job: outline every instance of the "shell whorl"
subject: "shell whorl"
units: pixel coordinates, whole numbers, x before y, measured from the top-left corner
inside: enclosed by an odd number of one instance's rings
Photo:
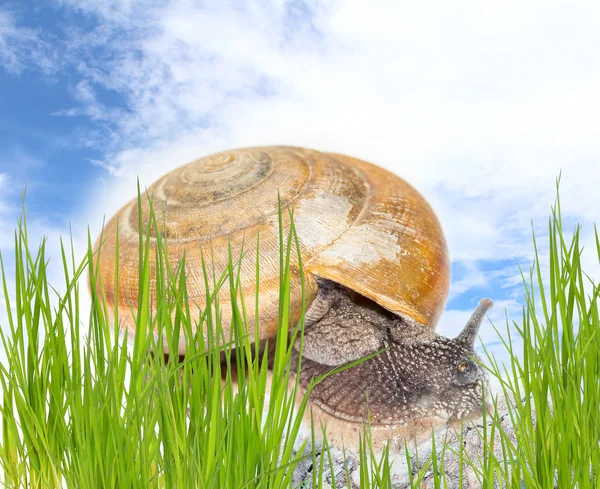
[[[443,309],[449,282],[449,263],[445,240],[435,214],[420,194],[400,178],[374,165],[345,156],[292,147],[259,147],[228,151],[198,159],[167,174],[148,189],[158,221],[164,222],[171,261],[176,264],[185,251],[189,301],[203,308],[205,294],[201,256],[214,257],[214,273],[219,274],[227,267],[229,243],[234,257],[239,256],[243,241],[246,258],[241,262],[240,279],[247,305],[248,325],[259,315],[261,337],[271,337],[276,333],[279,291],[279,221],[277,201],[279,195],[283,209],[292,206],[309,288],[315,284],[314,275],[334,280],[372,299],[391,311],[407,315],[433,328]],[[138,201],[134,199],[117,213],[105,227],[100,269],[109,306],[118,307],[128,329],[134,327],[130,311],[138,306]],[[256,239],[260,233],[260,310],[254,311]],[[119,229],[119,304],[113,304],[115,249],[117,218]],[[227,282],[219,293],[224,329],[230,327],[229,290]],[[292,299],[296,307],[293,314],[300,314],[300,279],[297,270],[292,270]],[[149,203],[142,199],[142,221],[147,222]],[[288,213],[283,212],[284,226],[288,230]],[[208,259],[209,273],[212,277],[212,261]],[[156,285],[151,281],[151,294]]]

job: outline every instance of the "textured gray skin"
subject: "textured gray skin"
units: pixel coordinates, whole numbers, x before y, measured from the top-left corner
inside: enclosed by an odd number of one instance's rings
[[[304,347],[300,383],[306,388],[311,379],[328,372],[334,368],[383,349],[379,355],[349,369],[326,378],[314,388],[311,394],[311,401],[336,417],[361,423],[369,417],[372,423],[391,424],[406,423],[431,416],[440,416],[449,420],[457,420],[481,411],[483,386],[485,382],[484,372],[475,360],[474,344],[479,326],[492,301],[483,300],[460,335],[453,339],[441,336],[411,319],[398,316],[355,294],[351,298],[343,287],[333,282],[319,279],[319,293],[306,315]]]

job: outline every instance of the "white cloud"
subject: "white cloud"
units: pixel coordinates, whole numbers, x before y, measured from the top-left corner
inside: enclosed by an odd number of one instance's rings
[[[18,26],[14,14],[8,10],[0,7],[0,66],[12,74],[20,74],[25,68],[34,67],[46,74],[50,74],[56,71],[59,60],[52,45],[40,37],[38,31],[28,28]]]
[[[182,1],[148,11],[139,24],[129,15],[115,13],[137,11],[135,1],[119,10],[114,2],[95,4],[98,13],[113,12],[106,19],[131,32],[126,42],[114,47],[114,60],[99,65],[88,59],[81,74],[92,83],[115,89],[127,98],[129,110],[114,117],[117,144],[103,163],[118,175],[148,175],[147,184],[157,175],[202,154],[228,147],[272,143],[298,144],[353,154],[377,162],[409,180],[433,202],[447,232],[454,260],[530,257],[530,218],[543,225],[553,199],[555,179],[562,168],[564,207],[591,222],[599,197],[592,184],[600,177],[598,117],[600,70],[593,62],[595,40],[600,40],[590,14],[574,7],[540,9],[514,4],[494,9],[473,4],[468,12],[441,4],[435,9],[378,2],[366,9],[360,1],[315,8],[300,21],[302,36],[285,35],[295,29],[284,6],[279,2],[263,8],[251,3],[244,12],[224,5],[212,12]],[[122,200],[126,200],[136,189],[129,178]]]
[[[107,106],[99,101],[96,92],[90,83],[86,79],[82,80],[73,88],[72,93],[74,99],[81,103],[79,107],[64,109],[55,112],[51,115],[68,117],[77,116],[85,116],[96,122],[110,122],[118,120],[124,115],[121,109]]]

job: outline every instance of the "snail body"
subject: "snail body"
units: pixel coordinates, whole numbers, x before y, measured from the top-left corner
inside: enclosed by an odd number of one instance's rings
[[[402,437],[415,434],[417,425],[425,433],[435,421],[461,416],[481,409],[481,390],[485,377],[474,360],[473,340],[490,301],[483,301],[462,334],[454,339],[440,337],[434,330],[447,298],[451,270],[446,243],[437,217],[425,199],[407,182],[378,166],[351,157],[296,147],[258,147],[228,151],[198,159],[165,175],[148,189],[155,208],[164,213],[164,231],[169,244],[169,256],[175,265],[185,252],[188,300],[201,308],[206,304],[201,253],[210,255],[209,272],[221,273],[227,266],[230,250],[238,257],[243,247],[249,256],[255,256],[259,234],[260,284],[256,283],[255,260],[241,260],[239,277],[244,296],[253,298],[259,287],[258,309],[251,299],[245,305],[250,326],[258,319],[260,340],[276,337],[278,324],[280,265],[278,195],[283,209],[291,206],[304,266],[304,277],[297,268],[291,271],[292,320],[297,322],[301,313],[302,278],[307,292],[306,337],[300,384],[306,387],[312,377],[383,348],[387,351],[344,372],[330,376],[310,394],[316,409],[342,434],[352,432],[367,419],[366,396],[370,396],[368,416],[383,436]],[[104,228],[100,270],[109,307],[118,308],[120,317],[130,332],[135,324],[131,313],[138,305],[138,202],[135,198],[115,215]],[[227,334],[231,319],[229,284],[225,283],[219,292],[223,328]],[[114,304],[116,235],[119,239],[119,301]],[[149,202],[141,201],[142,223],[149,217]],[[289,225],[289,215],[283,212],[284,227]],[[183,339],[177,353],[185,355]],[[156,283],[151,279],[151,296]]]

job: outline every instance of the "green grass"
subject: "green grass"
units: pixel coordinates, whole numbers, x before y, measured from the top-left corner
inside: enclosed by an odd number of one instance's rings
[[[24,213],[15,233],[15,291],[8,291],[2,264],[3,290],[9,320],[0,330],[8,362],[0,367],[2,438],[0,446],[1,482],[7,487],[67,487],[71,488],[128,487],[270,488],[292,487],[293,469],[307,457],[314,463],[312,487],[323,487],[323,467],[334,465],[325,439],[325,449],[304,454],[305,442],[299,442],[300,421],[309,404],[296,388],[286,388],[299,367],[291,358],[293,340],[303,335],[303,322],[290,324],[290,267],[301,266],[293,220],[289,230],[281,228],[280,325],[269,383],[266,354],[252,354],[253,326],[247,323],[239,275],[239,260],[254,259],[260,266],[260,256],[230,256],[228,268],[219,276],[204,273],[208,305],[199,316],[188,302],[183,260],[176,268],[169,265],[168,244],[158,232],[156,262],[150,263],[150,230],[162,228],[152,213],[150,223],[141,223],[139,289],[134,342],[117,332],[118,316],[108,314],[104,298],[94,293],[99,277],[90,237],[86,257],[76,262],[73,250],[61,245],[65,282],[59,295],[48,283],[44,241],[33,254]],[[490,357],[485,362],[493,376],[497,377],[506,395],[519,400],[508,412],[517,436],[516,444],[503,432],[498,414],[487,414],[481,435],[487,453],[478,472],[483,487],[493,487],[494,478],[504,487],[550,488],[557,487],[596,488],[598,479],[600,427],[595,418],[600,414],[600,324],[597,286],[590,283],[581,267],[580,231],[566,239],[558,204],[549,221],[549,276],[544,276],[538,260],[524,279],[525,305],[521,322],[515,325],[524,347],[516,352],[507,324],[505,342],[511,361],[505,370]],[[360,487],[391,488],[391,453],[373,454],[368,428],[360,441]],[[414,475],[412,487],[420,487],[426,472],[432,472],[437,487],[446,487],[443,459],[453,448],[438,446],[423,468]],[[232,337],[224,337],[216,291],[227,280],[233,305]],[[180,335],[186,339],[186,360],[150,354],[167,346],[176,351]],[[88,293],[88,273],[92,292],[90,315],[83,318],[79,295]],[[156,297],[149,296],[150,270],[155,270],[158,285]],[[192,328],[197,322],[208,332],[206,339]],[[239,374],[237,390],[230,374],[234,366]],[[500,443],[502,456],[494,456],[493,443]],[[596,247],[600,259],[600,241],[596,232]],[[313,426],[313,437],[322,427]]]

